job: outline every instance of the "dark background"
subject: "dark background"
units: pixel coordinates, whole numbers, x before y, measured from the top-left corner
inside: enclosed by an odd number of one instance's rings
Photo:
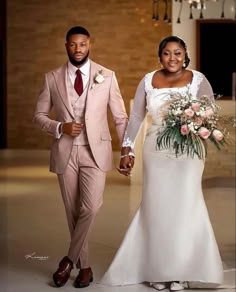
[[[213,88],[214,93],[222,95],[222,99],[232,99],[232,73],[236,71],[236,45],[235,41],[236,31],[236,21],[232,20],[228,20],[197,20],[197,69],[203,73],[207,77]]]
[[[6,41],[5,43],[6,37],[6,4],[5,0],[1,0],[0,3],[0,148],[6,148],[7,144],[6,129],[6,98],[6,46],[5,48]]]

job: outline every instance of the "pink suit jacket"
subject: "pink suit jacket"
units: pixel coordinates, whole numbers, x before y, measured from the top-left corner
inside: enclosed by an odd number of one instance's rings
[[[95,161],[98,167],[103,171],[107,171],[113,169],[113,160],[111,140],[107,117],[108,107],[110,108],[118,137],[121,143],[123,138],[125,129],[127,124],[127,116],[123,100],[121,96],[116,77],[114,72],[90,60],[91,64],[90,71],[90,77],[85,110],[85,123],[89,144]],[[56,131],[58,122],[71,122],[75,120],[70,98],[67,93],[66,85],[67,67],[67,63],[60,67],[46,74],[43,87],[39,95],[33,119],[33,122],[41,129],[54,137],[51,150],[50,161],[50,171],[61,175],[65,170],[69,160],[73,144],[73,137],[66,135],[62,135],[60,139],[56,139]],[[103,82],[95,84],[94,79],[99,70],[102,70],[102,74],[104,78]],[[54,119],[50,118],[50,112],[54,113]]]

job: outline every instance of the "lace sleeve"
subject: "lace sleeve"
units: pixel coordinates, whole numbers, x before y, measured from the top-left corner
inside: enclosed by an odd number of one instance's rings
[[[138,85],[134,99],[134,101],[129,120],[125,133],[122,145],[122,147],[131,147],[133,150],[134,146],[135,140],[141,127],[143,121],[146,115],[146,97],[145,86],[145,82],[144,78],[143,78]]]
[[[202,74],[203,76],[203,78],[199,85],[198,92],[198,96],[200,96],[207,95],[208,97],[208,98],[212,99],[213,102],[214,100],[214,96],[212,88],[209,82],[206,77]]]

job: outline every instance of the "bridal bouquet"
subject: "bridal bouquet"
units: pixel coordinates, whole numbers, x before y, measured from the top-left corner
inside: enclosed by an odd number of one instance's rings
[[[157,147],[160,149],[173,147],[175,151],[176,156],[183,154],[193,157],[195,154],[201,159],[205,159],[207,152],[207,141],[211,142],[220,150],[223,145],[226,144],[225,135],[226,137],[226,131],[219,128],[218,122],[219,120],[219,113],[220,107],[215,104],[214,100],[206,96],[198,98],[193,97],[191,94],[183,95],[177,93],[171,96],[171,100],[166,103],[163,110],[163,123],[165,127],[163,131],[157,136]]]

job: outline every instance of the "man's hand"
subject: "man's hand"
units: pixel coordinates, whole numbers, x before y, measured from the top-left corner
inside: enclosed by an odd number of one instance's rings
[[[125,157],[120,159],[120,164],[119,168],[116,169],[118,170],[120,174],[127,176],[131,176],[131,172],[134,165],[134,157],[132,156],[127,156]]]
[[[69,135],[70,136],[75,137],[79,136],[82,130],[83,130],[84,124],[80,123],[73,122],[69,122],[67,123],[63,123],[62,126],[62,133],[65,134]]]

